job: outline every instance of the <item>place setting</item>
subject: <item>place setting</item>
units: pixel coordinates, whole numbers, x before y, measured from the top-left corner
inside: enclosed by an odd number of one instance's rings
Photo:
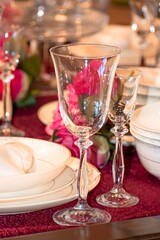
[[[59,144],[37,139],[12,137],[13,138],[3,137],[0,144],[1,158],[1,178],[0,189],[1,193],[0,202],[0,214],[13,214],[34,211],[60,205],[64,204],[77,198],[76,183],[77,173],[79,165],[79,159],[71,157],[70,151],[65,147]],[[93,189],[100,181],[100,172],[95,167],[88,163],[89,179],[89,191]]]

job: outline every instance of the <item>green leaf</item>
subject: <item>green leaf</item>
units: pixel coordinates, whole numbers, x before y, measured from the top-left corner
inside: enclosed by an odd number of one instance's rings
[[[53,142],[57,139],[60,137],[55,134],[59,131],[58,130],[54,130],[54,131],[51,137],[51,141]]]
[[[39,76],[41,69],[41,64],[40,59],[38,55],[33,55],[25,59],[20,61],[19,66],[20,69],[27,73],[28,73],[28,74],[31,78],[33,80],[37,78],[37,76]]]
[[[27,97],[22,100],[15,102],[15,105],[18,107],[23,107],[30,106],[36,104],[36,100],[34,96],[29,94]]]

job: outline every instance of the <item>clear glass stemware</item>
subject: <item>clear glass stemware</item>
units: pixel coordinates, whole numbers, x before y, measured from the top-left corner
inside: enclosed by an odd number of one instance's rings
[[[100,204],[105,206],[118,208],[123,207],[127,207],[132,206],[137,204],[139,200],[137,197],[130,194],[125,191],[123,187],[124,173],[125,167],[124,163],[123,148],[122,141],[123,143],[123,136],[129,131],[126,125],[130,119],[135,107],[137,92],[138,83],[141,76],[141,71],[132,69],[117,68],[114,82],[112,92],[110,105],[109,109],[109,113],[108,115],[110,120],[114,123],[114,127],[110,130],[112,131],[116,138],[116,143],[113,161],[112,165],[113,183],[113,188],[108,192],[101,195],[97,196],[97,202]]]
[[[101,128],[105,121],[107,116],[113,80],[115,72],[120,56],[121,51],[119,48],[110,46],[95,44],[71,44],[69,45],[57,46],[50,49],[50,51],[54,64],[57,82],[60,111],[65,125],[70,132],[79,138],[75,143],[79,148],[80,152],[80,161],[77,184],[78,196],[78,203],[72,208],[60,210],[54,214],[53,219],[55,222],[61,225],[84,225],[98,223],[108,223],[111,219],[110,214],[100,209],[90,207],[87,202],[88,188],[87,152],[87,150],[92,144],[89,137],[96,133]]]
[[[22,30],[18,26],[14,26],[10,24],[3,24],[5,25],[0,27],[0,78],[2,79],[3,85],[2,101],[3,103],[3,113],[2,124],[0,127],[0,136],[23,136],[25,135],[23,131],[18,129],[13,126],[11,122],[12,120],[12,115],[13,109],[11,96],[10,87],[10,83],[11,81],[14,77],[13,72],[15,69],[19,61],[20,55],[20,48],[21,44]]]

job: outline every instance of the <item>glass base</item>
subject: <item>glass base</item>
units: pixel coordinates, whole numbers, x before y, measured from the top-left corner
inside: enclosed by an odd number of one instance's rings
[[[121,208],[130,207],[136,205],[139,201],[138,197],[131,195],[124,190],[123,188],[117,189],[118,188],[114,188],[109,192],[105,193],[101,195],[96,198],[97,202],[101,205],[114,208]]]
[[[67,226],[82,226],[94,224],[101,224],[108,223],[111,221],[111,217],[110,214],[102,210],[95,208],[90,208],[86,210],[81,210],[73,208],[66,208],[68,209],[64,209],[57,212],[53,215],[53,219],[57,224]]]
[[[3,123],[0,127],[0,136],[12,136],[23,137],[25,136],[25,132],[19,129],[15,128],[12,124],[8,123]]]

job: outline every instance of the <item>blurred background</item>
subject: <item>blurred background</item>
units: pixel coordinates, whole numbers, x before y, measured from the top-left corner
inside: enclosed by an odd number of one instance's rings
[[[40,91],[56,91],[56,83],[54,75],[54,69],[48,49],[55,45],[77,41],[86,42],[95,42],[116,45],[123,49],[123,53],[120,61],[120,65],[135,65],[156,66],[159,53],[157,49],[159,49],[159,41],[154,31],[148,30],[150,34],[147,34],[147,45],[143,55],[140,46],[140,38],[139,31],[132,28],[133,22],[133,10],[130,4],[130,0],[33,0],[9,0],[3,15],[3,21],[7,20],[13,23],[21,25],[24,29],[25,36],[23,46],[23,54],[21,54],[20,68],[26,72],[29,73],[32,84],[32,89]],[[147,21],[143,15],[142,20],[143,24],[147,22]]]

